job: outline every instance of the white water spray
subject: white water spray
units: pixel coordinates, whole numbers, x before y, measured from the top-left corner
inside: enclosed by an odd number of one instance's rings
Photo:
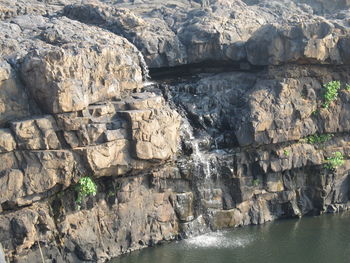
[[[208,233],[203,235],[191,238],[185,241],[189,248],[231,248],[244,247],[246,246],[252,241],[250,237],[247,236],[243,237],[236,236],[234,237],[228,235],[228,233],[224,232],[211,232],[213,233]]]

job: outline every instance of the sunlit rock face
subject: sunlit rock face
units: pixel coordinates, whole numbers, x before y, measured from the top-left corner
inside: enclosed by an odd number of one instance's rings
[[[350,69],[349,2],[313,0],[277,1],[254,0],[166,1],[85,1],[63,0],[42,1],[0,0],[0,129],[0,241],[9,260],[19,262],[36,262],[40,257],[39,244],[46,257],[61,262],[103,262],[127,252],[166,241],[190,237],[209,231],[252,224],[261,224],[271,220],[347,210],[349,201],[349,157]],[[78,203],[79,179],[89,176],[97,187],[96,195],[87,195]],[[325,99],[333,90],[333,96],[325,108]]]

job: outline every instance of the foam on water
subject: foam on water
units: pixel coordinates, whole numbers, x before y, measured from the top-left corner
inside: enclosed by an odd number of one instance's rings
[[[244,247],[250,243],[251,239],[248,237],[237,237],[227,236],[226,237],[225,232],[212,232],[214,233],[210,233],[195,237],[189,239],[185,241],[189,249],[190,248],[211,248],[209,247],[216,248],[231,248]]]
[[[143,83],[143,87],[147,87],[152,86],[156,84],[156,82],[150,81],[144,81]]]

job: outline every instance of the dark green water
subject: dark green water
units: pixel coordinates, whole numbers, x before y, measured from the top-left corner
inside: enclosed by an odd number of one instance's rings
[[[228,231],[212,233],[186,240],[146,249],[115,259],[112,263],[232,263],[324,263],[350,263],[350,213],[344,213],[333,215],[325,215],[318,217],[306,217],[300,220],[285,220],[277,221],[259,226],[249,226]]]

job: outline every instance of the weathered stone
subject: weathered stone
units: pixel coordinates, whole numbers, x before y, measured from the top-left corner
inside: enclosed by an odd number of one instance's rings
[[[178,146],[179,128],[180,122],[178,114],[167,108],[162,108],[162,110],[144,110],[126,111],[122,114],[131,121],[132,133],[132,140],[134,141],[136,158],[147,160],[155,159],[162,160],[166,160],[173,156],[176,151]]]
[[[16,169],[20,168],[20,164],[21,165],[18,161],[14,152],[10,152],[6,153],[0,153],[0,161],[1,159],[0,166],[0,171],[4,171],[8,169],[11,169],[16,168]]]
[[[23,186],[24,180],[24,176],[22,171],[17,169],[10,169],[2,172],[0,176],[0,192],[1,190],[0,204],[5,203],[3,202],[10,201],[15,202],[17,198],[21,197],[25,195],[25,190]]]
[[[11,66],[7,62],[0,58],[0,127],[3,127],[6,122],[26,117],[30,115],[28,98],[25,90],[23,86],[19,80]]]
[[[164,99],[160,96],[156,96],[155,94],[146,92],[144,93],[134,94],[132,95],[132,99],[128,100],[126,100],[126,107],[130,110],[135,110],[154,109],[158,109],[164,106]]]
[[[6,202],[6,207],[13,207],[13,205],[27,205],[40,200],[46,197],[46,193],[51,191],[56,192],[70,186],[79,167],[74,158],[72,152],[62,150],[60,151],[27,151],[12,153],[5,153],[0,156],[1,161],[0,170],[1,191],[2,195],[0,199],[0,205]]]
[[[0,0],[0,8],[1,12],[0,19],[2,20],[7,19],[21,15],[32,14],[41,15],[43,16],[51,13],[51,14],[61,9],[62,9],[62,4],[67,3],[72,1],[60,0],[51,0],[44,3],[39,0],[30,0],[32,1],[19,0],[15,2],[10,0]]]
[[[284,190],[284,188],[282,178],[283,177],[279,174],[267,174],[266,178],[267,186],[266,184],[267,191],[272,192],[279,192]]]
[[[86,127],[86,131],[85,131],[87,136],[86,136],[88,140],[88,145],[97,144],[99,144],[105,142],[104,138],[104,134],[107,129],[106,124],[103,124],[99,123],[97,124],[88,124]],[[78,132],[79,134],[79,131]]]
[[[250,210],[251,222],[253,224],[262,224],[269,221],[273,220],[274,216],[274,215],[272,211],[271,212],[268,206],[268,202],[264,197],[264,196],[259,195],[257,199],[253,204]]]
[[[173,66],[184,63],[185,48],[164,20],[156,17],[150,17],[145,19],[137,16],[131,10],[116,8],[112,6],[93,4],[88,4],[86,5],[75,5],[67,6],[64,10],[65,15],[71,18],[77,19],[81,21],[101,25],[104,27],[117,34],[121,34],[126,37],[132,42],[136,44],[139,49],[148,54],[146,57],[146,63],[153,67],[168,66]],[[87,14],[92,14],[92,13],[96,15],[91,19]],[[142,34],[138,34],[137,32],[142,32]]]
[[[60,129],[67,131],[75,131],[80,130],[89,123],[89,117],[82,117],[78,116],[78,112],[71,112],[73,113],[68,113],[56,114],[55,116],[57,120],[57,124]]]
[[[121,93],[139,88],[141,85],[142,78],[138,52],[132,45],[122,38],[100,30],[98,34],[96,30],[92,30],[88,27],[77,22],[73,22],[63,18],[53,21],[55,28],[55,39],[49,39],[52,28],[42,32],[42,36],[46,41],[55,42],[59,41],[60,45],[46,47],[44,50],[31,52],[24,58],[21,67],[22,78],[30,90],[32,95],[47,113],[58,113],[82,110],[90,104],[101,101],[121,96]],[[68,29],[80,33],[79,37],[71,37],[72,32],[61,35],[64,29],[66,33]],[[91,35],[92,34],[98,35],[98,38]]]
[[[110,130],[104,131],[105,140],[108,142],[108,141],[112,141],[117,140],[124,139],[128,138],[128,135],[126,130],[124,129],[119,129],[117,130]]]
[[[259,65],[266,65],[270,64],[277,65],[287,62],[297,62],[301,60],[305,60],[313,63],[317,62],[322,63],[327,63],[327,61],[337,64],[348,63],[339,56],[340,51],[337,45],[339,37],[334,36],[335,27],[330,23],[316,19],[310,23],[289,26],[281,25],[267,25],[257,30],[247,43],[247,55],[248,59],[252,64]],[[257,47],[258,43],[265,48],[263,52],[257,52]]]
[[[219,188],[220,189],[215,188],[217,189],[207,189],[201,190],[202,200],[201,199],[203,207],[207,209],[222,209],[223,207],[223,193],[221,189]]]
[[[193,194],[194,193],[191,192],[187,193],[182,193],[176,194],[173,198],[174,208],[176,212],[179,219],[186,222],[190,221],[194,219],[193,210]]]
[[[72,5],[65,7],[64,12],[68,17],[87,23],[91,23],[125,37],[137,46],[142,52],[148,65],[153,68],[170,67],[178,65],[199,63],[205,61],[239,61],[246,60],[255,65],[281,64],[307,61],[313,63],[349,63],[339,54],[345,51],[339,43],[338,39],[344,35],[328,15],[329,20],[313,15],[313,9],[321,13],[325,10],[334,10],[347,7],[348,3],[336,3],[331,4],[314,1],[305,1],[311,6],[294,4],[292,0],[281,3],[277,1],[266,1],[260,0],[248,7],[241,1],[228,1],[210,2],[210,9],[200,9],[193,2],[183,1],[174,1],[168,5],[158,2],[162,8],[153,8],[152,4],[124,5],[122,9],[117,7],[98,3]]]
[[[67,187],[71,184],[71,180],[74,176],[74,170],[76,166],[74,158],[72,153],[68,151],[63,150],[61,151],[51,151],[35,152],[25,153],[19,158],[23,158],[22,163],[27,165],[24,166],[25,174],[24,184],[25,184],[27,190],[27,194],[41,193],[50,189],[58,184],[62,185],[63,187]]]
[[[12,151],[17,148],[15,147],[17,146],[13,136],[10,130],[8,129],[0,129],[0,152],[8,152]]]
[[[45,205],[40,204],[33,207],[25,208],[14,212],[10,212],[5,215],[0,215],[0,229],[3,233],[0,237],[0,242],[8,249],[9,255],[16,253],[25,258],[26,253],[25,252],[40,240],[43,246],[47,242],[52,242],[54,239],[54,235],[56,231],[54,221],[49,212],[49,208]]]
[[[330,12],[334,12],[340,9],[344,9],[350,6],[350,4],[348,0],[339,0],[341,1],[335,0],[294,0],[295,2],[299,2],[306,3],[311,7],[313,8],[315,12],[319,13]]]
[[[204,233],[208,231],[208,227],[202,215],[200,215],[192,221],[183,223],[180,224],[180,229],[181,233],[184,238],[188,238],[190,237],[199,235]]]
[[[234,178],[233,181],[233,185],[234,193],[233,191],[234,199],[239,203],[243,202],[250,199],[251,199],[254,193],[254,188],[252,187],[253,179],[254,178],[248,177],[242,177],[240,178]],[[260,182],[261,181],[257,182],[260,183]]]
[[[142,169],[146,168],[151,165],[146,163],[136,161],[131,158],[129,150],[130,144],[129,140],[122,139],[95,146],[91,146],[83,148],[77,150],[84,158],[87,162],[87,166],[93,171],[94,176],[103,176],[122,175],[131,170],[132,168],[137,169]]]
[[[42,116],[44,117],[35,118],[27,120],[14,122],[11,123],[11,127],[15,135],[18,142],[18,147],[21,149],[35,150],[56,149],[60,149],[61,145],[58,139],[56,132],[58,129],[55,121],[52,116]]]
[[[154,192],[147,187],[147,179],[142,177],[135,177],[133,178],[120,178],[115,181],[109,181],[104,187],[117,183],[120,185],[115,197],[115,203],[111,206],[103,199],[97,200],[98,204],[91,209],[80,209],[82,210],[67,213],[70,209],[70,204],[64,200],[59,200],[62,206],[61,215],[65,215],[63,221],[59,222],[59,229],[64,237],[64,243],[68,255],[77,256],[79,261],[88,260],[101,261],[137,248],[141,248],[149,244],[155,244],[163,240],[167,240],[174,237],[178,232],[178,227],[175,221],[175,213],[169,201],[169,194]],[[108,246],[103,249],[96,249],[101,241]],[[75,254],[76,249],[80,251],[78,255]],[[136,231],[129,231],[129,226]],[[101,194],[107,196],[107,192]]]
[[[78,138],[78,137],[74,131],[67,131],[63,132],[63,134],[64,138],[67,143],[71,148],[75,148],[81,146],[82,146],[79,139]]]
[[[216,229],[220,229],[232,227],[236,227],[240,225],[242,225],[242,216],[241,212],[237,209],[234,209],[230,210],[218,210],[213,212],[213,219],[212,226]]]
[[[281,149],[275,152],[274,151],[269,153],[265,157],[261,159],[259,164],[262,170],[266,171],[270,170],[273,172],[279,172],[283,171],[302,167],[308,165],[321,165],[324,161],[324,157],[322,153],[315,146],[305,143],[297,143],[290,146],[291,147]],[[265,169],[264,165],[269,162],[269,164]],[[273,157],[274,154],[277,154],[278,158]]]

